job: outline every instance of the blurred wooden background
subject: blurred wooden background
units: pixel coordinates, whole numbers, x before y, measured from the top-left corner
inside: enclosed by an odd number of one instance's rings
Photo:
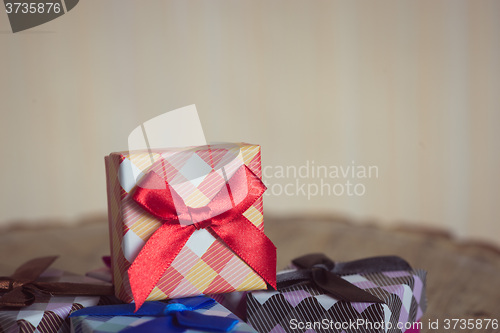
[[[341,261],[379,255],[398,255],[409,261],[414,268],[421,268],[428,271],[427,291],[428,309],[422,321],[425,325],[430,320],[482,318],[500,319],[500,250],[483,244],[457,241],[442,231],[417,229],[409,227],[390,228],[377,226],[371,223],[356,224],[350,221],[331,217],[316,216],[312,218],[300,217],[280,218],[266,217],[265,225],[266,233],[276,245],[278,249],[278,268],[284,267],[293,258],[307,253],[324,252],[334,260]],[[43,228],[17,229],[3,230],[0,236],[0,251],[3,255],[0,265],[0,274],[4,275],[12,273],[16,266],[33,257],[58,254],[60,258],[53,266],[80,273],[102,266],[100,257],[109,253],[108,229],[106,217],[84,221],[74,227],[55,226]],[[483,330],[460,330],[460,332],[496,332],[492,329]],[[424,328],[423,332],[436,332]]]

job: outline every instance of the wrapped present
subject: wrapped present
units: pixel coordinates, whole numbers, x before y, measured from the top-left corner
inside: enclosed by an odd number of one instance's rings
[[[57,257],[45,257],[31,260],[17,269],[14,274],[8,277],[0,277],[0,332],[6,332],[10,333],[17,332],[27,333],[38,332],[44,333],[59,332],[69,332],[69,320],[68,315],[73,311],[88,306],[93,306],[99,304],[108,304],[114,301],[112,284],[90,278],[55,269],[49,267]]]
[[[261,180],[260,146],[242,143],[156,150],[114,153],[105,158],[106,162],[112,269],[116,295],[125,302],[135,301],[138,308],[145,300],[158,300],[206,294],[265,289],[268,284],[275,287],[276,269],[276,248],[263,232],[262,194],[266,190]]]
[[[73,333],[88,333],[93,332],[105,333],[126,332],[130,333],[137,332],[184,332],[188,333],[205,332],[257,333],[254,329],[240,320],[228,310],[211,298],[204,296],[195,296],[195,297],[175,299],[167,302],[153,301],[145,302],[141,308],[136,311],[134,304],[128,304],[105,306],[98,306],[82,309],[71,314],[71,325]]]
[[[291,332],[402,332],[419,327],[413,324],[420,319],[426,308],[425,288],[426,282],[426,272],[421,270],[413,270],[407,262],[397,257],[377,257],[336,264],[322,254],[313,254],[298,258],[293,261],[293,269],[278,273],[278,291],[260,291],[252,292],[247,295],[247,315],[248,323],[261,333],[270,332],[274,333]]]

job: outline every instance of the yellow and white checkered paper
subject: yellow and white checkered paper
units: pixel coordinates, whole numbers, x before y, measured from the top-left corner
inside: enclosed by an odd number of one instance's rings
[[[116,296],[126,302],[133,302],[127,271],[133,261],[152,234],[160,227],[163,222],[142,209],[130,196],[137,183],[152,167],[162,166],[162,175],[173,189],[181,196],[187,206],[194,207],[202,207],[208,204],[224,186],[238,165],[246,165],[256,176],[261,177],[261,163],[260,146],[242,143],[236,143],[161,150],[113,153],[105,158],[106,165],[112,268]],[[157,300],[206,294],[265,289],[267,284],[260,276],[220,240],[203,228],[195,231],[149,295],[147,300]],[[263,230],[262,196],[243,215],[259,229]]]

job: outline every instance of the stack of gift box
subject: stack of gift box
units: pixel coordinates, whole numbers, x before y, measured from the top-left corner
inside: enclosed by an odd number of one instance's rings
[[[412,269],[408,263],[397,257],[377,257],[347,262],[335,262],[321,254],[309,254],[296,259],[283,271],[276,273],[276,248],[264,233],[262,195],[266,189],[261,180],[261,154],[259,145],[237,143],[113,153],[105,158],[107,183],[110,245],[111,254],[109,268],[103,267],[82,277],[48,268],[55,258],[39,258],[23,265],[11,276],[0,279],[0,332],[166,332],[308,332],[411,332],[426,308],[425,271]]]

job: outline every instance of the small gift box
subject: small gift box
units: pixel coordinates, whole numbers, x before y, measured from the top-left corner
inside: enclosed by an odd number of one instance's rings
[[[266,190],[261,180],[260,146],[242,143],[131,152],[113,153],[106,157],[107,182],[113,280],[117,297],[126,302],[135,301],[138,308],[145,300],[158,300],[206,294],[231,292],[238,290],[254,290],[265,289],[268,284],[275,287],[276,269],[276,248],[263,232],[262,194]]]
[[[55,269],[48,268],[57,257],[46,257],[34,259],[24,264],[10,277],[0,277],[0,332],[11,333],[15,332],[30,333],[35,332],[48,333],[57,332],[62,333],[70,330],[68,315],[73,311],[89,306],[100,304],[111,304],[115,299],[113,295],[113,289],[111,285],[98,280]]]
[[[425,288],[426,282],[426,272],[421,270],[414,270],[403,259],[396,257],[377,257],[336,264],[322,254],[313,254],[298,258],[293,261],[294,269],[278,273],[278,291],[258,291],[249,293],[247,297],[247,315],[248,323],[261,333],[304,332],[403,332],[420,327],[415,322],[420,319],[426,308]]]
[[[202,296],[171,300],[167,302],[153,301],[145,302],[136,313],[134,304],[127,304],[104,306],[98,306],[82,309],[71,314],[71,325],[73,333],[110,333],[121,332],[125,333],[142,332],[184,332],[188,333],[205,332],[257,333],[250,326],[240,320],[228,310],[209,297]]]

